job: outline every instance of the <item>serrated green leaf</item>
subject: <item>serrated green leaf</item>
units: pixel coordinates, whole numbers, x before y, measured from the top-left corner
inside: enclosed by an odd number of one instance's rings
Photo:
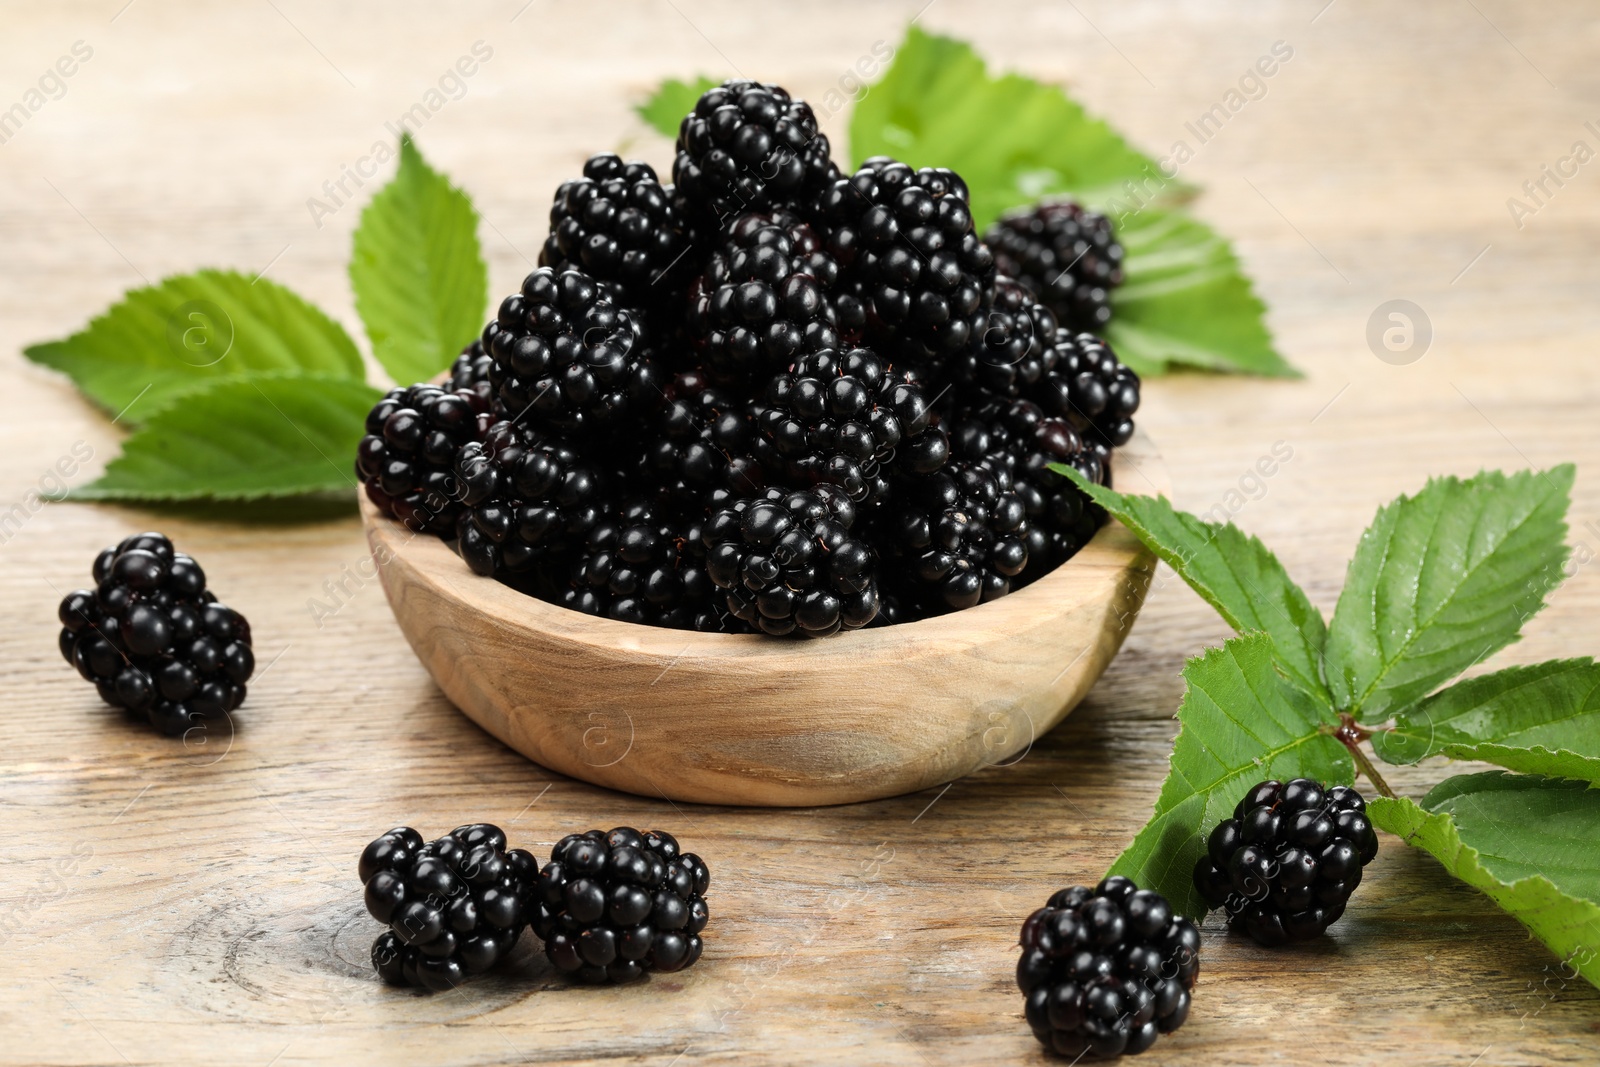
[[[428,380],[447,368],[463,347],[482,329],[487,305],[487,271],[477,237],[478,216],[468,196],[427,164],[408,135],[402,137],[397,175],[377,193],[363,211],[354,236],[349,272],[356,305],[379,363],[400,386]]]
[[[1177,213],[1146,209],[1114,218],[1117,236],[1125,251],[1123,284],[1110,291],[1113,315],[1104,335],[1122,361],[1142,375],[1159,374],[1176,365],[1277,377],[1301,377],[1276,350],[1264,319],[1265,311],[1229,242],[1199,220]]]
[[[1581,783],[1495,771],[1451,778],[1432,791],[1420,805],[1406,798],[1373,798],[1367,808],[1374,824],[1433,854],[1452,875],[1483,892],[1545,943],[1574,972],[1600,988],[1600,848],[1600,793]]]
[[[1565,555],[1565,516],[1575,469],[1569,464],[1543,472],[1484,472],[1466,481],[1453,477],[1432,480],[1415,496],[1400,498],[1380,509],[1353,556],[1325,645],[1324,674],[1338,707],[1368,721],[1380,721],[1426,696],[1439,685],[1516,639],[1523,621],[1542,608],[1545,594],[1559,581]]]
[[[1491,762],[1515,771],[1600,782],[1600,664],[1586,658],[1519,666],[1457,683],[1398,715],[1392,729],[1375,733],[1372,740],[1379,756],[1393,763],[1412,764],[1439,753],[1454,759]]]
[[[365,415],[382,394],[371,386],[350,380],[301,377],[250,377],[221,381],[156,414],[124,442],[121,455],[111,461],[101,478],[71,494],[77,499],[168,501],[193,500],[244,500],[322,493],[351,493],[356,485],[351,462],[364,429]]]
[[[1343,745],[1323,729],[1338,725],[1329,712],[1288,687],[1274,668],[1272,640],[1263,633],[1238,637],[1185,663],[1184,676],[1187,688],[1178,713],[1181,728],[1173,748],[1169,771],[1151,819],[1109,870],[1165,895],[1176,910],[1193,917],[1203,916],[1207,907],[1192,883],[1193,867],[1205,850],[1205,836],[1224,819],[1253,784],[1268,778],[1310,777],[1332,784],[1353,782],[1354,764]]]
[[[991,78],[981,58],[964,42],[926,33],[913,24],[887,72],[856,105],[850,123],[850,150],[856,165],[872,155],[890,155],[913,166],[949,167],[960,173],[971,191],[973,215],[980,230],[1005,211],[1049,195],[1068,194],[1091,206],[1105,208],[1118,198],[1129,199],[1128,182],[1158,198],[1177,199],[1193,188],[1162,176],[1154,160],[1135,149],[1105,122],[1092,117],[1058,88],[1013,73]]]
[[[1068,477],[1168,564],[1239,633],[1260,632],[1270,636],[1277,664],[1293,685],[1331,708],[1331,698],[1321,676],[1321,656],[1326,632],[1324,620],[1299,586],[1287,574],[1278,558],[1256,538],[1229,524],[1216,524],[1175,509],[1165,497],[1128,496],[1088,481],[1074,469],[1058,464],[1053,468]]]
[[[356,346],[339,324],[284,286],[229,271],[203,270],[193,274],[168,277],[154,286],[133,290],[75,334],[63,340],[31,345],[23,351],[28,359],[66,373],[89,398],[129,426],[145,420],[179,396],[232,377],[256,374],[304,374],[361,381],[365,372]]]
[[[702,94],[721,83],[701,74],[689,82],[678,79],[665,79],[648,99],[633,109],[651,127],[670,139],[676,139],[683,119],[692,110]]]

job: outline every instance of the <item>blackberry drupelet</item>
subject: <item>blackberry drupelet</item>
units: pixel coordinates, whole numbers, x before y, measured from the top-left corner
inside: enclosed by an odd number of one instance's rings
[[[1110,448],[1127,443],[1134,431],[1132,416],[1140,405],[1140,379],[1132,370],[1120,363],[1108,344],[1089,333],[1071,334],[1063,329],[1058,331],[1050,366],[1042,381],[1025,393],[1050,414],[1074,420],[1105,465],[1109,460]]]
[[[366,433],[358,444],[356,470],[370,501],[415,532],[428,532],[445,538],[453,535],[460,510],[461,491],[453,472],[462,446],[481,438],[495,420],[490,399],[474,386],[450,392],[434,385],[422,384],[391,391],[371,409],[366,420]],[[470,355],[464,352],[456,367]]]
[[[688,293],[687,331],[709,374],[717,380],[742,389],[761,382],[799,356],[839,345],[836,313],[828,297],[838,278],[838,265],[823,251],[817,231],[789,211],[743,213],[733,222]]]
[[[837,180],[819,197],[812,210],[829,231],[828,250],[839,263],[847,283],[856,287],[863,307],[866,342],[888,358],[930,365],[962,353],[981,329],[981,308],[994,280],[993,256],[975,234],[965,183],[950,170],[931,168],[916,170],[886,157],[873,157],[850,177]]]
[[[869,349],[857,349],[841,352],[829,348],[797,360],[789,371],[773,377],[757,410],[756,458],[775,479],[802,486],[826,483],[839,486],[854,502],[871,503],[887,495],[890,465],[918,474],[931,474],[942,468],[950,452],[944,431],[930,425],[931,412],[922,388],[889,366]]]
[[[670,972],[686,969],[699,959],[703,946],[701,934],[710,918],[704,897],[711,879],[705,863],[693,853],[681,853],[675,837],[663,831],[639,831],[621,826],[607,833],[597,830],[561,839],[536,881],[533,927],[545,944],[547,956],[557,969],[590,983],[632,981],[651,971]]]
[[[895,591],[916,605],[922,614],[939,614],[993,600],[1010,593],[1013,579],[1022,574],[1028,563],[1030,533],[1024,502],[1013,489],[1009,473],[981,462],[951,461],[944,470],[927,477],[897,479],[892,496],[874,515],[875,543],[890,564],[899,568]]]
[[[394,828],[370,843],[360,857],[359,872],[368,913],[389,928],[374,941],[371,956],[376,971],[386,983],[445,991],[490,968],[510,951],[534,913],[533,894],[538,868],[536,857],[522,849],[506,850],[506,836],[496,825],[471,823],[425,845],[417,831],[409,827]]]
[[[659,370],[647,354],[640,325],[630,312],[608,300],[601,283],[581,272],[540,267],[525,278],[520,292],[507,297],[482,334],[483,347],[492,355],[491,380],[508,417],[539,429],[598,432],[652,412],[660,403],[662,383]]]
[[[1008,214],[996,222],[983,237],[992,252],[999,272],[1016,278],[1067,327],[1074,331],[1101,332],[1111,318],[1110,291],[1122,282],[1123,247],[1115,240],[1109,218],[1070,202],[1044,202],[1028,210]]]
[[[706,564],[710,579],[724,592],[728,610],[737,618],[769,635],[819,637],[868,625],[879,611],[875,554],[866,542],[849,533],[856,509],[842,492],[828,485],[809,492],[770,488],[759,496],[730,501],[712,516],[705,528]]]
[[[594,526],[571,571],[570,584],[560,603],[574,610],[627,622],[713,632],[724,629],[715,601],[715,589],[706,572],[701,524],[673,526],[647,504],[640,502],[615,508]]]
[[[1363,867],[1375,857],[1379,845],[1360,793],[1348,786],[1327,787],[1313,780],[1298,777],[1285,783],[1270,779],[1254,786],[1237,805],[1232,818],[1224,820],[1210,833],[1206,854],[1196,863],[1194,878],[1197,889],[1211,906],[1226,908],[1231,925],[1267,947],[1317,937],[1343,914],[1347,901],[1361,880]]]
[[[635,161],[625,162],[614,153],[590,157],[583,169],[583,178],[564,182],[556,193],[551,211],[551,232],[541,252],[538,264],[558,270],[577,269],[600,281],[618,286],[632,308],[664,303],[674,293],[681,295],[688,276],[690,241],[672,201],[672,189],[663,187],[649,164]]]
[[[1138,888],[1127,878],[1113,876],[1104,880],[1093,890],[1078,885],[1057,892],[1023,923],[1016,981],[1025,996],[1025,1019],[1039,1041],[1059,1056],[1105,1058],[1147,1051],[1161,1034],[1175,1032],[1187,1018],[1199,965],[1200,934],[1191,920],[1176,915],[1163,895]]]
[[[980,326],[971,342],[948,361],[950,379],[958,385],[976,389],[981,396],[1002,399],[1016,398],[1039,384],[1056,364],[1058,353],[1056,339],[1058,328],[1054,315],[1017,282],[1003,275],[995,279],[992,298],[980,318]]]
[[[507,421],[494,425],[482,442],[469,443],[461,452],[455,472],[465,506],[458,521],[459,552],[477,574],[508,579],[531,574],[541,564],[561,561],[577,549],[603,515],[614,478],[559,437],[546,435]]]
[[[692,220],[712,228],[723,225],[741,212],[796,205],[808,200],[837,175],[826,136],[819,132],[815,116],[807,102],[792,99],[782,87],[735,78],[705,92],[680,125],[672,174],[678,198]]]
[[[176,736],[207,719],[224,716],[242,704],[255,664],[248,622],[207,590],[204,572],[190,556],[176,552],[170,540],[157,532],[131,536],[99,553],[92,570],[97,589],[70,592],[60,604],[60,651],[85,679],[94,683],[105,702],[143,717],[164,734]]]

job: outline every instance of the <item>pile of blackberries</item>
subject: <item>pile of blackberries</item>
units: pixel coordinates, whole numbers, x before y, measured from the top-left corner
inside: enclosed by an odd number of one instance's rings
[[[371,412],[356,469],[374,505],[412,529],[454,541],[469,567],[551,602],[618,620],[707,631],[817,636],[953,611],[1001,597],[1057,567],[1091,538],[1104,517],[1054,464],[1109,485],[1111,451],[1131,436],[1140,382],[1092,332],[1104,326],[1122,255],[1104,218],[1058,203],[1006,219],[980,239],[960,175],[873,157],[852,175],[839,171],[810,107],[776,86],[735,80],[705,92],[681,126],[670,184],[645,164],[598,155],[557,191],[539,264],[454,365],[447,383],[395,390]]]
[[[171,541],[160,533],[141,533],[103,550],[94,561],[92,572],[97,588],[70,592],[60,603],[60,652],[108,703],[147,721],[164,734],[180,737],[190,728],[227,715],[242,704],[255,666],[249,623],[207,589],[204,571],[192,557],[176,551]]]
[[[505,832],[491,823],[465,825],[428,844],[410,827],[392,829],[368,844],[359,861],[367,912],[388,927],[372,944],[371,959],[379,976],[390,984],[444,991],[502,961],[530,926],[557,970],[587,983],[623,983],[648,973],[681,971],[700,959],[709,912],[704,897],[711,878],[706,864],[695,854],[682,852],[674,836],[659,830],[638,831],[627,827],[569,835],[557,843],[543,869],[526,849],[508,849]]]

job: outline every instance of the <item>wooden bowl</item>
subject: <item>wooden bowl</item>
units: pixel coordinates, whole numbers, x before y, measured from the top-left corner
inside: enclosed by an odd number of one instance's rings
[[[1120,647],[1143,601],[1156,561],[1125,528],[1113,521],[1062,567],[1003,599],[950,615],[811,641],[687,632],[600,619],[538,600],[472,572],[445,542],[412,533],[379,513],[362,495],[362,515],[384,588],[404,634],[445,695],[480,726],[525,756],[569,777],[646,796],[716,804],[783,806],[825,805],[889,797],[949,782],[985,766],[1017,760],[1082,699]],[[1113,458],[1113,484],[1151,493],[1169,489],[1160,456],[1140,434]]]

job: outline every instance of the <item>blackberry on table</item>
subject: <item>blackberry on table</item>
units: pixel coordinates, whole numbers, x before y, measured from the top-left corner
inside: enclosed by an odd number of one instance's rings
[[[1015,278],[1054,313],[1063,325],[1075,331],[1101,332],[1111,319],[1110,291],[1122,282],[1123,249],[1114,236],[1109,218],[1072,202],[1044,202],[1030,209],[1008,214],[993,224],[984,237],[1000,272]]]
[[[1163,1034],[1171,1034],[1186,1021],[1199,968],[1200,932],[1189,919],[1175,915],[1168,901],[1156,892],[1138,889],[1129,879],[1114,875],[1091,890],[1079,885],[1058,891],[1023,923],[1016,982],[1025,996],[1024,1016],[1032,1032],[1046,1048],[1064,1057],[1106,1058],[1144,1052]]]
[[[647,353],[639,324],[630,312],[608,300],[600,282],[579,271],[540,267],[526,277],[519,292],[506,297],[482,335],[482,344],[492,357],[491,380],[508,418],[542,429],[597,432],[653,410],[660,401],[662,383],[659,370]]]
[[[586,161],[582,178],[564,182],[557,191],[551,211],[551,232],[541,251],[539,265],[558,270],[577,269],[598,280],[617,285],[633,307],[659,303],[683,291],[691,244],[672,200],[672,189],[662,186],[649,164],[623,160],[615,154],[600,154]]]
[[[849,532],[856,512],[852,503],[833,486],[820,486],[811,492],[769,488],[760,496],[734,500],[712,515],[705,528],[706,568],[713,583],[724,592],[728,610],[737,618],[768,635],[820,637],[868,625],[879,611],[875,555],[867,543]]]
[[[368,412],[365,434],[358,445],[356,471],[369,499],[385,513],[415,531],[451,537],[460,513],[460,490],[453,473],[462,446],[481,438],[495,420],[490,399],[475,386],[448,391],[437,386],[420,384],[391,391]],[[470,356],[465,352],[457,361],[457,370]]]
[[[1134,426],[1132,419],[1140,404],[1140,380],[1136,373],[1121,363],[1107,343],[1089,333],[1072,334],[1062,329],[1057,334],[1049,368],[1042,381],[1025,393],[1048,413],[1073,420],[1084,432],[1088,443],[1096,447],[1103,461],[1108,460],[1110,448],[1124,444],[1132,437]]]
[[[943,430],[930,426],[931,410],[921,387],[889,366],[868,348],[842,352],[826,349],[797,360],[789,371],[773,377],[758,407],[756,455],[762,466],[790,484],[807,485],[827,483],[839,486],[853,500],[864,503],[882,498],[887,492],[890,464],[917,474],[931,474],[943,467],[950,449]]]
[[[557,969],[589,983],[628,982],[652,971],[673,972],[694,965],[703,951],[702,933],[710,916],[704,899],[711,879],[707,866],[695,853],[682,853],[675,837],[663,831],[620,827],[607,832],[595,830],[562,838],[537,878],[532,922],[536,933],[544,942],[547,956]]]
[[[752,212],[737,216],[712,254],[702,275],[691,284],[688,301],[687,331],[709,374],[718,380],[738,386],[760,381],[798,356],[839,345],[837,317],[828,295],[838,278],[838,265],[821,249],[821,240],[813,228],[786,210],[768,213]]]
[[[204,572],[191,556],[176,552],[169,538],[156,532],[133,535],[99,553],[92,568],[97,589],[72,591],[60,602],[59,617],[63,627],[58,644],[63,655],[110,705],[143,717],[164,734],[178,736],[201,721],[230,713],[243,702],[255,664],[249,625],[243,616],[220,603],[207,588]]]
[[[545,435],[506,421],[493,426],[482,442],[472,442],[462,449],[455,471],[464,506],[458,521],[459,552],[477,574],[504,578],[529,574],[540,564],[562,559],[580,546],[603,514],[612,480],[601,467],[583,456],[559,436]]]
[[[1299,778],[1284,782],[1269,779],[1254,786],[1237,805],[1232,818],[1221,821],[1209,836],[1207,853],[1195,864],[1194,884],[1210,906],[1225,908],[1231,925],[1267,947],[1318,937],[1343,914],[1347,901],[1361,880],[1363,868],[1376,856],[1378,842],[1359,792],[1347,785],[1328,787],[1311,779]]]
[[[873,157],[850,177],[837,180],[818,198],[813,211],[829,230],[828,250],[839,263],[846,280],[859,287],[868,343],[888,358],[929,365],[962,353],[981,329],[981,308],[994,277],[993,257],[974,232],[966,185],[953,171],[937,168],[914,169],[885,157]]]
[[[678,198],[691,216],[709,226],[723,225],[741,212],[797,205],[807,200],[836,175],[827,137],[819,132],[814,112],[806,102],[794,99],[781,87],[736,78],[705,92],[680,125],[672,174]]]
[[[394,828],[370,843],[363,852],[358,867],[368,913],[389,928],[374,941],[371,957],[376,970],[385,983],[445,991],[490,968],[510,951],[534,913],[533,895],[538,869],[536,857],[522,849],[507,849],[506,834],[495,825],[480,823],[460,827],[426,845],[418,832],[409,827]]]

